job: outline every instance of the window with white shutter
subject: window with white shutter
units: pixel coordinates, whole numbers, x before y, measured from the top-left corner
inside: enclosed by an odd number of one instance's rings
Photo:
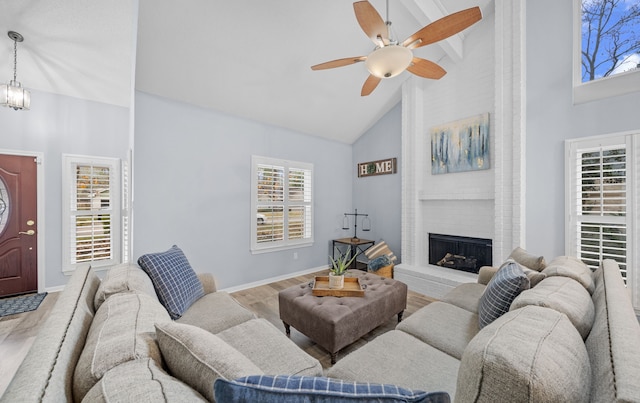
[[[252,192],[251,215],[252,228],[251,235],[251,251],[256,253],[310,245],[313,241],[313,164],[254,156],[252,156]]]
[[[63,195],[63,272],[73,271],[78,265],[89,265],[93,267],[108,266],[121,263],[121,223],[120,160],[111,158],[98,158],[63,155],[64,189]]]
[[[630,202],[632,193],[631,188],[633,184],[630,180],[630,138],[622,136],[603,138],[568,141],[569,204],[569,218],[567,232],[568,237],[567,242],[570,253],[579,258],[591,268],[595,270],[603,259],[613,259],[618,262],[624,278],[627,279],[627,268],[630,249],[631,223]]]

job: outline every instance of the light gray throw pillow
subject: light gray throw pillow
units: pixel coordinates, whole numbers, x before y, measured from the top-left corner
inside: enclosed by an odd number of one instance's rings
[[[164,360],[172,375],[186,383],[195,389],[210,401],[214,401],[213,390],[213,383],[219,378],[232,380],[240,377],[252,375],[260,375],[264,373],[248,358],[215,335],[195,326],[167,321],[155,324],[157,338]]]
[[[543,270],[546,266],[545,260],[543,256],[537,256],[530,253],[524,249],[520,247],[516,247],[511,253],[509,257],[521,265],[525,267],[539,272]]]

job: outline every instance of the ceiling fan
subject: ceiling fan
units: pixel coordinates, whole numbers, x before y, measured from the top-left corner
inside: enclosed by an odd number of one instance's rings
[[[339,59],[311,66],[311,70],[320,70],[346,66],[360,62],[364,62],[370,73],[361,90],[361,96],[367,96],[375,89],[382,79],[396,76],[406,70],[418,76],[433,79],[439,79],[445,75],[446,71],[436,63],[422,58],[414,57],[412,50],[442,40],[460,32],[483,18],[479,7],[474,7],[448,15],[427,25],[400,43],[390,37],[390,21],[384,21],[380,15],[368,1],[356,1],[353,5],[357,21],[364,32],[374,43],[376,47],[369,55]]]

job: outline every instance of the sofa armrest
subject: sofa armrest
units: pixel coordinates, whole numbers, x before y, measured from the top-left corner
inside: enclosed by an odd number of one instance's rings
[[[500,268],[489,266],[483,266],[479,269],[479,273],[477,283],[487,285],[498,270]]]
[[[216,292],[217,290],[215,278],[211,273],[197,273],[197,276],[199,280],[202,284],[205,294]]]

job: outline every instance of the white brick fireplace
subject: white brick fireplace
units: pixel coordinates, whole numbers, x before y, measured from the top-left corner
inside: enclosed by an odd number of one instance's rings
[[[524,6],[517,2],[495,2],[495,14],[486,15],[472,36],[467,37],[464,43],[464,57],[462,61],[445,67],[449,72],[442,80],[425,84],[419,79],[409,79],[403,87],[402,146],[402,263],[395,267],[395,278],[408,284],[410,289],[438,298],[461,282],[476,282],[477,275],[444,268],[428,264],[428,233],[434,233],[492,239],[494,264],[500,264],[515,246],[524,245],[524,229],[522,223],[524,212],[523,182],[524,164],[524,57],[521,53],[524,27]],[[434,126],[480,114],[490,112],[490,169],[478,171],[436,175],[431,175],[430,144],[429,129]]]

